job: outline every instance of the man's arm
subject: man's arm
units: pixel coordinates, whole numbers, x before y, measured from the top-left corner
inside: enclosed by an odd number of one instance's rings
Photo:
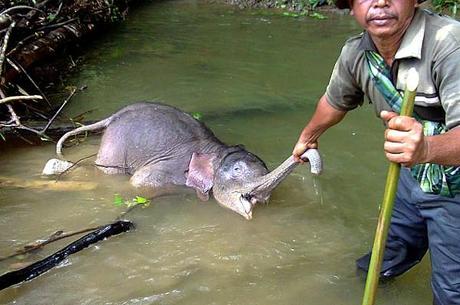
[[[393,112],[382,111],[381,116],[387,123],[388,128],[385,132],[385,138],[384,149],[386,156],[389,161],[396,162],[408,167],[421,163],[433,163],[443,165],[460,165],[460,126],[452,129],[443,134],[434,136],[423,136],[423,126],[413,118],[403,116],[399,116]]]
[[[317,143],[319,137],[330,127],[341,121],[347,113],[346,111],[339,110],[330,105],[325,95],[323,95],[318,102],[316,109],[311,119],[303,129],[295,146],[292,153],[297,162],[304,162],[299,158],[308,148],[317,148],[318,144]]]

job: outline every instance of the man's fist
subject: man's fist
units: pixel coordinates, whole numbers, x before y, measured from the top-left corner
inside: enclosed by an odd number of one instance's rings
[[[426,163],[428,150],[428,143],[425,138],[423,132],[423,126],[413,118],[405,116],[400,116],[395,112],[382,111],[380,115],[382,119],[386,122],[387,128],[385,131],[385,136],[384,149],[387,159],[392,162],[399,163],[404,166],[411,167],[418,163]]]
[[[292,154],[296,162],[304,163],[305,161],[300,158],[303,153],[307,150],[313,148],[317,148],[319,144],[315,143],[306,143],[299,139],[294,148]]]

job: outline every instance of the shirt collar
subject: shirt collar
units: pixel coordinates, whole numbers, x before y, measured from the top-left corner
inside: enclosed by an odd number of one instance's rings
[[[426,24],[425,16],[421,10],[416,9],[414,17],[405,34],[401,43],[400,47],[395,55],[395,59],[409,58],[413,57],[421,59],[421,55],[424,35],[425,31],[425,22]],[[368,32],[364,31],[358,48],[364,51],[377,51],[377,50]]]
[[[364,51],[377,51],[376,47],[367,31],[364,31],[361,38],[358,48]]]

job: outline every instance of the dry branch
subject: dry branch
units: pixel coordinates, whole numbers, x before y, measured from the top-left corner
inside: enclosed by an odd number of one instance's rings
[[[43,97],[39,95],[33,95],[31,96],[11,96],[0,99],[0,104],[6,103],[19,100],[30,100],[39,99],[43,99]]]
[[[10,258],[17,256],[26,254],[40,249],[49,244],[57,241],[63,239],[77,235],[85,233],[94,231],[102,227],[97,225],[97,227],[93,227],[80,230],[72,232],[65,233],[62,231],[58,231],[54,233],[44,240],[39,240],[32,243],[27,244],[22,248],[17,250],[13,253],[9,255],[0,258],[0,262]]]

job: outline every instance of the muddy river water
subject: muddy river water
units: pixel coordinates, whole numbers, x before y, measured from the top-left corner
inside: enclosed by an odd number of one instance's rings
[[[218,206],[215,201],[201,202],[191,193],[155,199],[148,207],[133,210],[127,217],[137,225],[137,230],[108,239],[69,257],[63,264],[30,282],[0,291],[0,304],[261,304],[265,305],[324,304],[360,304],[364,285],[363,277],[355,271],[355,259],[368,250],[373,238],[387,167],[382,151],[383,128],[369,105],[365,105],[323,136],[320,143],[325,169],[321,177],[312,177],[307,166],[298,167],[273,193],[270,204],[255,209],[253,220],[249,221]],[[350,16],[330,15],[325,21],[306,17],[292,18],[271,11],[255,10],[241,11],[233,7],[190,0],[149,2],[132,11],[127,21],[94,42],[86,53],[80,70],[64,80],[64,86],[88,85],[88,89],[74,98],[65,113],[71,117],[89,110],[88,119],[99,119],[134,101],[157,99],[191,112],[199,112],[204,122],[227,144],[241,144],[262,158],[271,169],[288,157],[300,131],[312,113],[317,99],[323,93],[336,58],[344,41],[360,31]],[[17,186],[0,189],[0,256],[6,255],[24,243],[45,237],[58,230],[71,231],[109,222],[118,216],[125,208],[113,205],[115,193],[131,199],[134,194],[127,187],[128,177],[107,177],[96,172],[89,163],[63,178],[65,182],[81,183],[64,191],[37,185],[45,180],[39,175],[46,161],[55,155],[52,144],[37,147],[1,148],[0,175],[19,181]],[[378,294],[378,304],[418,305],[431,303],[429,258],[396,280],[383,284]],[[33,262],[57,250],[71,240],[48,245],[43,251],[0,263],[0,273],[10,270],[19,262]],[[99,138],[96,134],[77,146],[65,150],[66,156],[73,161],[96,152]],[[21,182],[28,181],[27,187],[21,187]]]

